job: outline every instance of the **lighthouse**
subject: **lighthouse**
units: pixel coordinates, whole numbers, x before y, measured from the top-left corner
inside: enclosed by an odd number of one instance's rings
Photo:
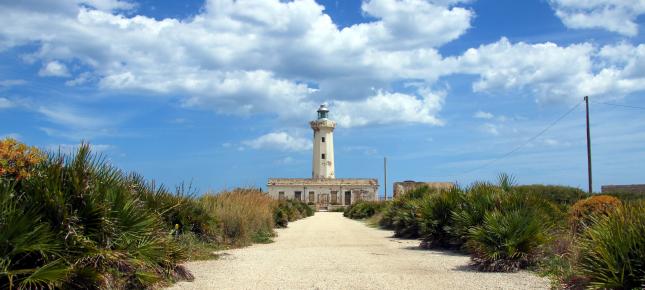
[[[267,184],[269,196],[279,200],[294,200],[305,202],[318,210],[332,210],[348,206],[362,200],[371,201],[377,200],[378,180],[373,178],[336,178],[335,173],[333,133],[336,123],[328,118],[329,110],[323,103],[317,111],[317,119],[309,123],[313,131],[313,143],[312,174],[311,178],[269,178]]]
[[[333,131],[336,125],[334,121],[328,119],[329,110],[323,103],[317,111],[318,115],[317,120],[311,121],[310,125],[313,130],[313,144],[312,175],[312,179],[335,179],[334,166],[334,156],[333,135]]]

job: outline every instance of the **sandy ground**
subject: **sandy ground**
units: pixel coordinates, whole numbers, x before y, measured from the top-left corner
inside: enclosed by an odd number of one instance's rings
[[[280,229],[274,243],[264,244],[221,252],[221,259],[188,263],[187,267],[196,277],[194,281],[177,283],[170,289],[543,289],[548,288],[548,280],[527,272],[511,273],[486,273],[474,272],[467,267],[469,260],[467,256],[446,252],[417,250],[418,241],[391,238],[393,232],[370,228],[361,222],[344,218],[341,213],[318,212],[315,216],[289,224],[288,229]]]

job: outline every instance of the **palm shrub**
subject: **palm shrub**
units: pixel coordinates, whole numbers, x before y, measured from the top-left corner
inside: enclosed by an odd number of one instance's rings
[[[480,271],[516,271],[534,263],[539,256],[541,246],[548,240],[548,228],[534,211],[525,206],[508,211],[493,210],[485,213],[483,223],[470,229],[470,235],[467,244],[473,263]]]
[[[409,200],[402,204],[394,213],[392,224],[393,229],[395,233],[394,237],[409,239],[415,239],[419,237],[420,224],[419,213],[420,208],[422,203],[420,199],[412,199],[414,200]]]
[[[618,207],[608,215],[599,215],[592,217],[593,223],[582,232],[579,241],[579,258],[577,262],[578,271],[589,279],[589,288],[596,289],[641,289],[645,287],[645,202],[639,202]]]
[[[455,240],[451,233],[454,222],[453,218],[453,214],[462,200],[462,190],[458,187],[453,187],[452,189],[438,193],[423,200],[420,210],[420,235],[423,239],[421,246],[423,248],[453,248],[458,245],[455,244]]]
[[[403,199],[397,198],[388,204],[383,210],[383,214],[381,218],[378,222],[379,226],[385,229],[393,229],[394,218],[397,212],[407,201]]]
[[[148,209],[153,211],[160,215],[168,229],[172,229],[174,234],[187,234],[189,233],[206,242],[219,242],[220,234],[215,215],[210,211],[206,209],[203,203],[199,202],[193,189],[190,185],[182,184],[176,187],[175,192],[171,192],[162,186],[158,186],[153,182],[147,182],[142,176],[135,174],[130,174],[127,178],[138,199],[143,201]]]
[[[361,201],[346,207],[344,212],[344,216],[354,219],[363,219],[371,217],[375,214],[381,212],[385,204],[385,203],[377,201]]]
[[[470,234],[470,229],[483,223],[485,214],[489,211],[494,210],[499,203],[500,197],[503,193],[501,188],[490,183],[476,182],[465,190],[464,194],[461,194],[456,202],[458,205],[452,212],[452,227],[446,228],[452,239],[451,243],[458,247],[464,245],[469,238]]]
[[[31,208],[23,206],[26,198],[20,195],[15,195],[14,184],[7,180],[0,180],[0,254],[0,288],[34,288],[59,287],[64,283],[71,268],[63,259],[65,246],[62,240],[58,239],[56,233],[47,222],[42,220],[37,208]]]
[[[579,233],[592,224],[596,220],[595,216],[608,215],[621,205],[621,201],[615,197],[607,195],[597,195],[578,201],[571,207],[569,217],[569,223],[571,228],[574,233]]]
[[[499,177],[498,185],[484,184],[475,184],[464,197],[461,207],[452,215],[455,223],[453,233],[458,242],[465,242],[465,247],[471,255],[472,262],[478,269],[486,271],[515,271],[534,264],[542,257],[544,246],[550,239],[551,230],[557,217],[558,207],[541,196],[514,191],[514,178],[504,174]],[[468,235],[463,236],[466,230]]]
[[[53,155],[39,163],[30,177],[16,181],[8,190],[5,185],[3,203],[7,210],[3,210],[2,233],[7,233],[7,243],[2,248],[2,267],[7,270],[25,269],[17,272],[3,271],[0,281],[11,286],[38,288],[48,287],[75,288],[141,288],[181,278],[191,279],[191,275],[178,264],[186,259],[185,252],[169,235],[159,214],[148,209],[146,204],[134,194],[133,186],[121,171],[107,164],[102,157],[91,154],[89,145],[83,144],[73,156]],[[18,250],[14,247],[21,245],[20,240],[26,237],[39,241],[38,245]],[[31,226],[17,220],[15,214],[29,217]]]
[[[414,207],[408,204],[414,202],[425,197],[433,194],[437,191],[426,186],[422,186],[396,198],[392,201],[384,205],[382,211],[382,216],[378,222],[379,226],[386,229],[394,230],[396,226],[395,223],[401,228],[403,215],[407,215],[403,211],[407,212]],[[407,220],[411,221],[413,220],[409,219]],[[416,209],[415,214],[416,216]]]

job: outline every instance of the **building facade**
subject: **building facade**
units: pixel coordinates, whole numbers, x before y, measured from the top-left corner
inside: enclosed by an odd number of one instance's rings
[[[336,178],[335,173],[333,133],[336,123],[328,118],[329,111],[325,105],[321,105],[318,111],[318,118],[310,123],[313,133],[312,178],[269,178],[267,185],[269,195],[276,199],[290,199],[299,200],[315,206],[318,210],[347,206],[361,200],[377,200],[378,184],[377,179],[357,178]]]

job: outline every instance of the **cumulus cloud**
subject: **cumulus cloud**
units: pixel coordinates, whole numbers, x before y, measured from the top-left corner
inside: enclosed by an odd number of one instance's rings
[[[39,48],[24,57],[33,61],[41,60],[46,63],[40,73],[44,76],[72,76],[69,86],[95,81],[103,90],[140,90],[162,95],[184,95],[183,104],[231,114],[276,113],[283,118],[303,118],[302,110],[314,108],[317,103],[326,100],[344,101],[345,106],[367,100],[374,88],[385,89],[392,82],[410,78],[432,84],[443,70],[428,70],[427,66],[436,64],[442,60],[435,48],[455,39],[467,31],[473,16],[472,11],[455,5],[463,1],[373,0],[362,3],[363,12],[377,20],[339,29],[324,11],[324,7],[311,0],[296,1],[258,0],[241,1],[223,0],[208,0],[202,12],[189,20],[167,19],[159,20],[139,15],[131,17],[114,13],[115,10],[132,9],[132,2],[109,0],[77,1],[80,5],[71,5],[67,2],[44,9],[30,9],[37,1],[31,0],[26,4],[0,4],[4,12],[0,24],[0,34],[5,40],[3,48],[33,43]],[[79,62],[92,70],[73,77],[64,63]],[[276,112],[275,105],[281,103],[291,104]],[[426,110],[418,106],[415,111]]]
[[[434,126],[444,124],[439,115],[446,92],[439,94],[426,89],[414,91],[396,89],[400,83],[419,82],[418,86],[437,89],[439,78],[457,74],[473,74],[479,79],[472,85],[475,92],[526,91],[542,102],[569,101],[587,94],[619,97],[644,89],[642,45],[624,44],[599,48],[589,43],[562,46],[552,43],[512,43],[506,39],[467,50],[463,55],[445,58],[436,49],[460,37],[470,28],[474,12],[459,5],[470,1],[448,0],[372,0],[362,2],[361,11],[374,20],[340,29],[314,0],[290,1],[268,0],[209,0],[201,12],[189,19],[156,19],[142,15],[128,16],[118,11],[135,9],[134,2],[112,0],[56,1],[27,0],[0,3],[3,16],[0,20],[0,50],[29,44],[24,60],[44,63],[40,75],[69,77],[68,85],[95,85],[102,90],[142,92],[153,95],[178,97],[184,106],[235,115],[270,114],[284,120],[306,121],[319,103],[327,100],[335,111],[340,126],[348,127],[375,124],[414,123]]]
[[[567,46],[560,46],[554,43],[529,44],[524,42],[512,43],[505,37],[496,42],[469,49],[461,56],[455,58],[459,72],[476,75],[480,77],[473,85],[473,91],[480,92],[511,91],[515,90],[527,92],[541,102],[566,102],[579,101],[583,96],[588,95],[600,98],[619,98],[634,92],[645,90],[644,78],[645,74],[643,56],[645,56],[645,45],[635,46],[628,44],[598,48],[589,43],[574,44]]]
[[[65,64],[62,63],[57,61],[51,61],[47,63],[39,70],[38,74],[41,76],[47,76],[64,77],[69,76],[69,73],[67,68]]]
[[[244,145],[254,149],[269,149],[285,151],[306,151],[311,150],[312,146],[312,142],[310,139],[301,137],[293,136],[286,132],[282,131],[278,132],[274,132],[263,135],[255,139],[242,142]]]
[[[635,19],[645,13],[645,1],[639,0],[599,0],[589,1],[567,0],[550,0],[549,2],[555,10],[557,15],[567,27],[578,29],[599,28],[618,33],[627,36],[636,36],[638,33],[638,25]]]
[[[369,124],[414,123],[434,125],[443,125],[444,122],[436,117],[437,112],[441,109],[444,99],[444,94],[432,92],[426,89],[421,89],[419,92],[421,98],[408,94],[379,91],[374,95],[364,100],[356,101],[335,101],[331,103],[331,108],[333,115],[339,126],[345,127],[362,126]]]

